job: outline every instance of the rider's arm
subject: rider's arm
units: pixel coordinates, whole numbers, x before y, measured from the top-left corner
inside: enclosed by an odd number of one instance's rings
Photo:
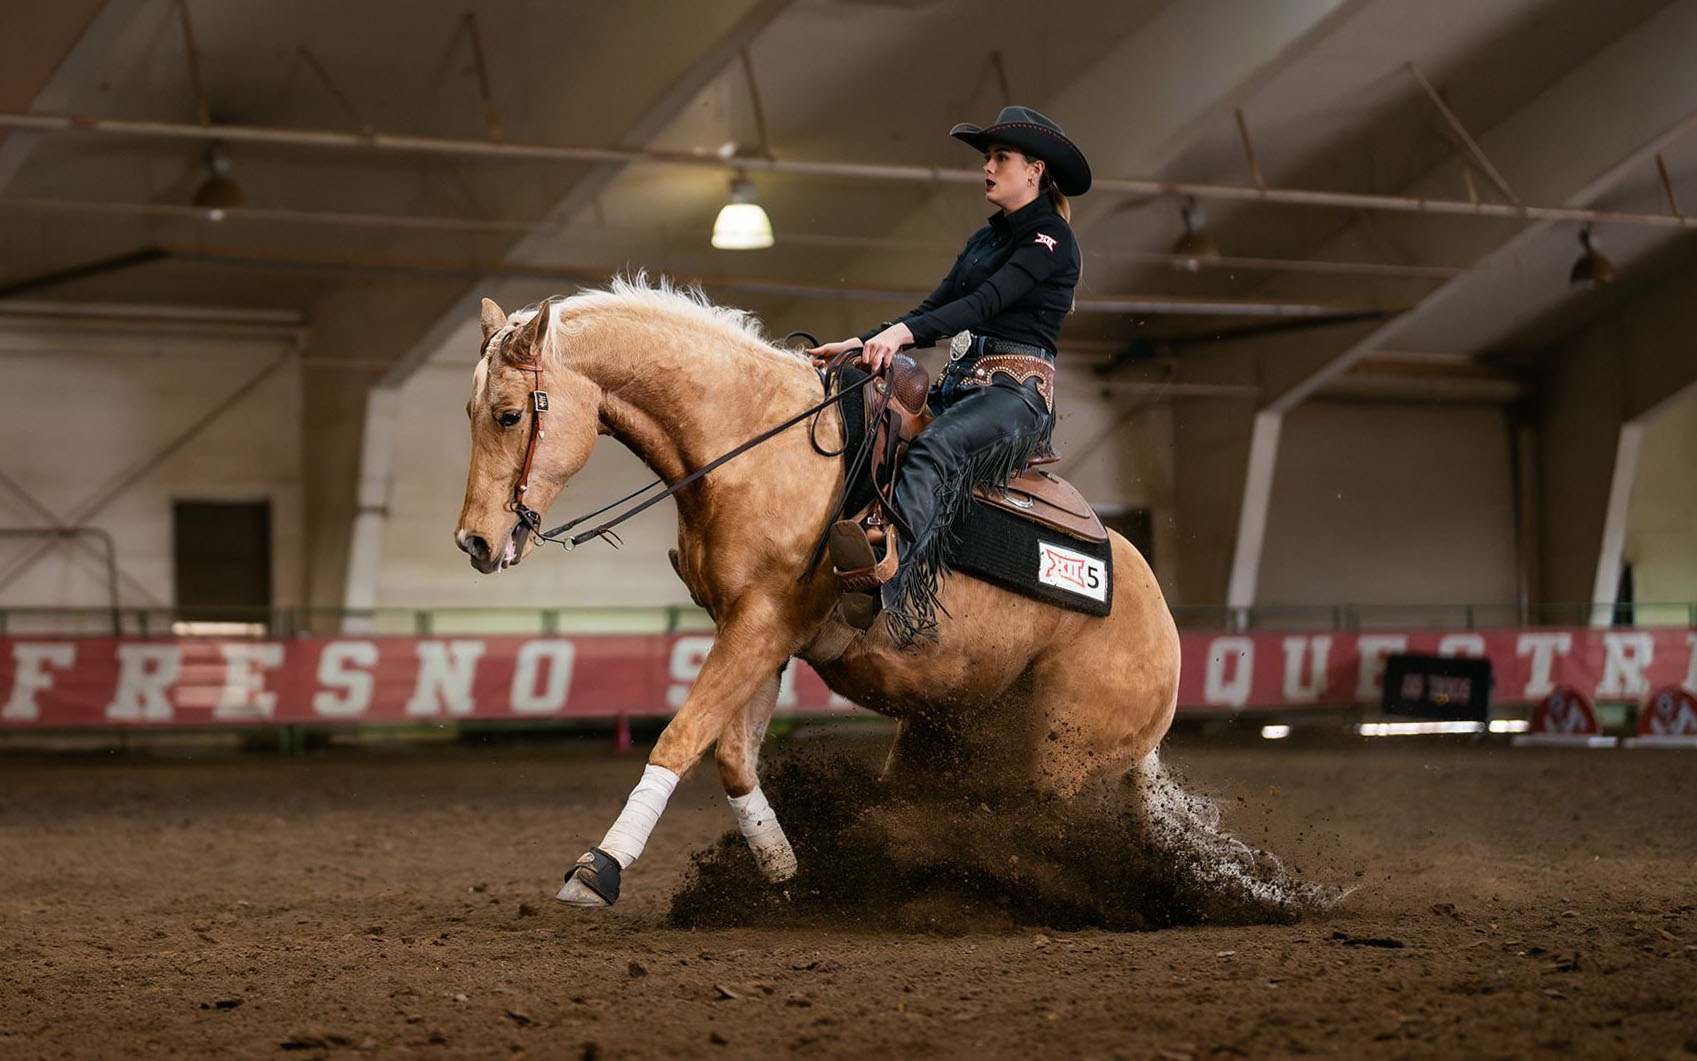
[[[863,344],[882,331],[894,324],[910,321],[945,304],[950,298],[956,282],[956,274],[965,255],[963,251],[951,267],[948,273],[934,290],[917,307],[891,321],[884,322],[857,336]],[[929,341],[915,344],[920,346],[931,345]]]
[[[1019,238],[1026,241],[1016,248],[1006,263],[969,294],[904,319],[913,334],[915,345],[926,346],[962,330],[978,326],[992,318],[1055,274],[1074,265],[1076,254],[1070,230],[1062,222],[1052,226],[1044,226]]]

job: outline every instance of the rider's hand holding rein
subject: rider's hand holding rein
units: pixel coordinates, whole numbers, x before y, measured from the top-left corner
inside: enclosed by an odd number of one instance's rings
[[[905,322],[896,322],[866,341],[860,360],[872,374],[878,374],[891,364],[895,355],[903,348],[914,344],[913,334]]]
[[[857,337],[852,338],[807,349],[803,352],[818,365],[822,367],[838,356],[849,351],[860,349],[863,345],[862,341]]]

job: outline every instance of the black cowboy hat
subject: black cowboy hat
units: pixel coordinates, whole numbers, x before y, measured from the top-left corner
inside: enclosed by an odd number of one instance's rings
[[[992,143],[1005,144],[1045,162],[1050,179],[1063,194],[1071,196],[1083,195],[1091,187],[1091,171],[1085,156],[1075,144],[1065,136],[1060,126],[1036,110],[1021,106],[1007,106],[1002,109],[993,124],[983,127],[968,123],[959,123],[950,130],[950,135],[984,153]]]

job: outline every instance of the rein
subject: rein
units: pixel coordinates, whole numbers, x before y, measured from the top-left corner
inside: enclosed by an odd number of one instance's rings
[[[548,395],[541,388],[541,363],[511,365],[521,370],[532,372],[535,379],[531,431],[524,460],[514,488],[514,496],[509,505],[538,542],[560,544],[569,551],[589,540],[600,537],[617,547],[619,539],[612,529],[697,481],[722,465],[832,406],[841,403],[855,388],[831,389],[832,381],[840,377],[840,368],[857,351],[845,351],[819,373],[827,393],[824,399],[777,425],[749,439],[685,476],[661,492],[607,521],[570,537],[561,537],[569,530],[593,518],[634,500],[664,482],[658,478],[621,499],[549,529],[542,529],[540,515],[522,502],[537,441],[546,436],[540,426],[541,416],[548,408]]]

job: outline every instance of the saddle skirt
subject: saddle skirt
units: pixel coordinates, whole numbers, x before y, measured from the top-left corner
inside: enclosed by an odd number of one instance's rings
[[[1046,471],[1028,467],[1002,488],[982,484],[974,489],[974,497],[981,502],[1038,525],[1085,542],[1105,543],[1108,539],[1106,530],[1097,514],[1075,487],[1064,479]]]

